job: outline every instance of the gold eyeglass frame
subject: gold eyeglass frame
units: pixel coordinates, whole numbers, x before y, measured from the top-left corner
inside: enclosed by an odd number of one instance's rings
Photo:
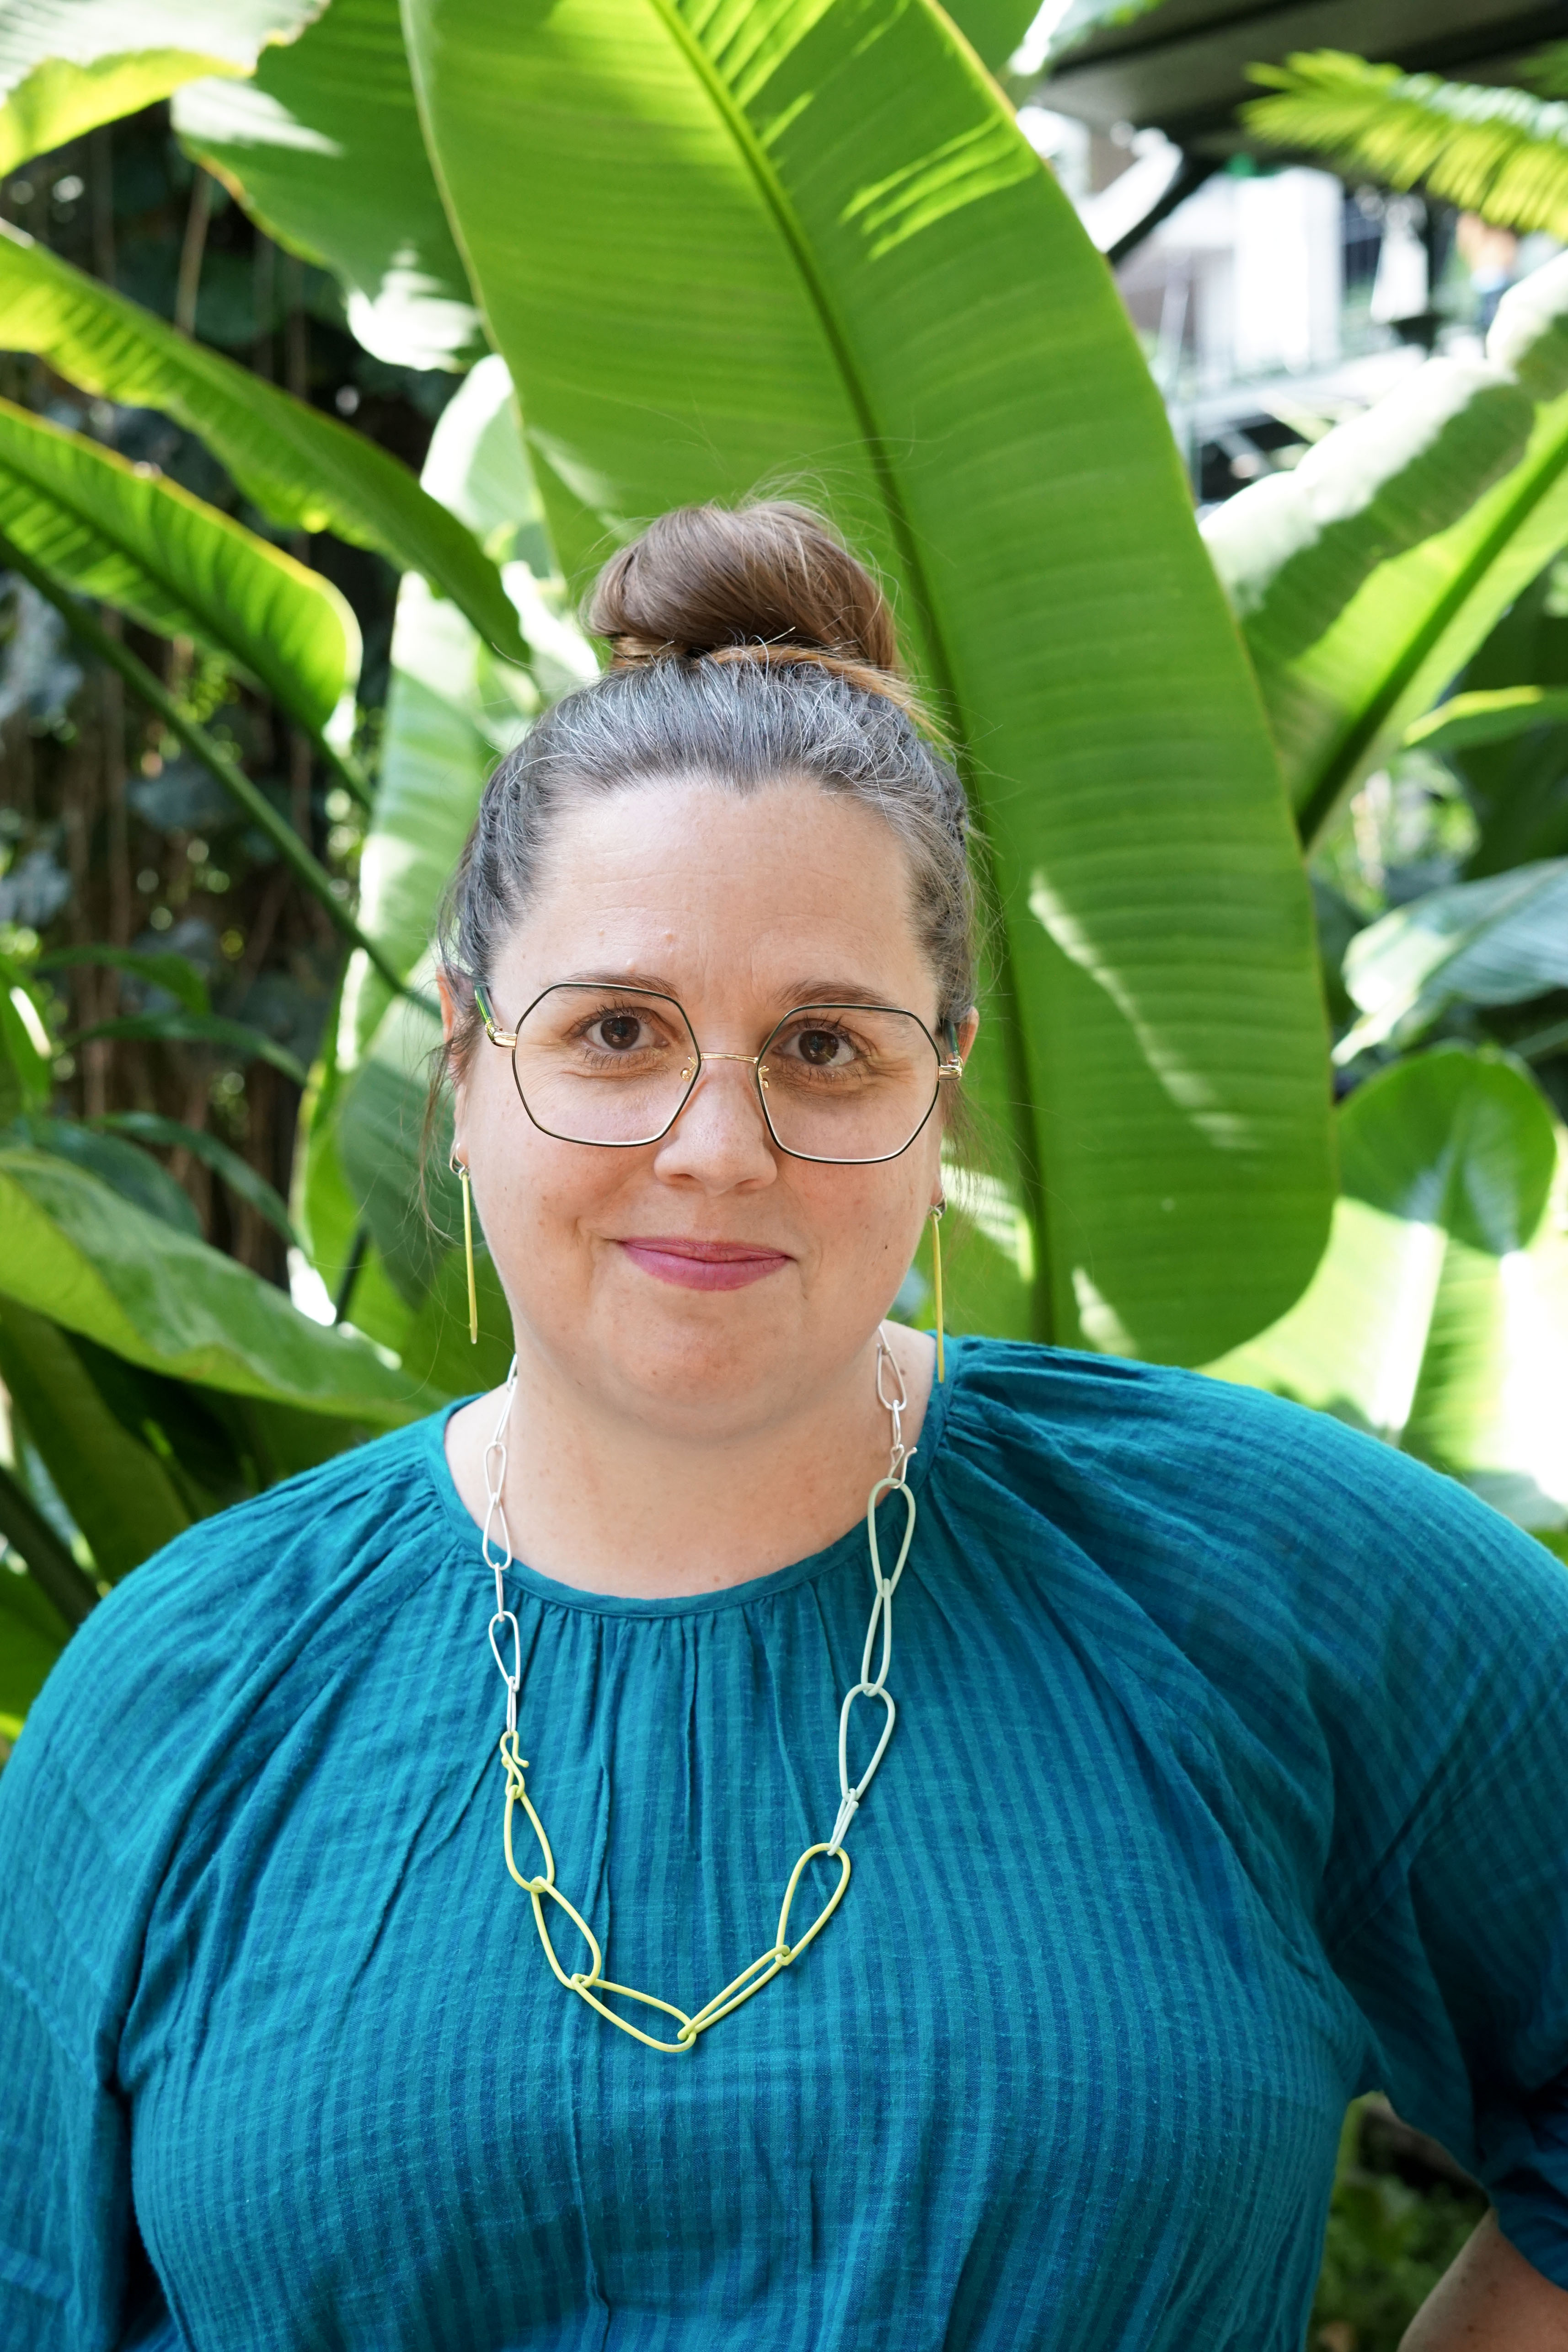
[[[764,1123],[776,1148],[788,1156],[816,1164],[858,1166],[883,1164],[903,1156],[917,1139],[937,1105],[944,1078],[962,1079],[965,1071],[953,1023],[946,1024],[949,1050],[946,1058],[921,1017],[905,1008],[879,1003],[814,1002],[790,1007],[772,1027],[756,1056],[703,1052],[685,1008],[667,992],[629,986],[627,993],[671,1004],[682,1020],[696,1059],[680,1101],[664,1127],[646,1137],[606,1141],[567,1135],[546,1127],[527,1102],[515,1058],[522,1027],[536,1006],[557,990],[578,989],[586,992],[621,984],[608,981],[551,983],[527,1005],[514,1031],[500,1028],[483,991],[476,982],[475,998],[488,1042],[509,1052],[515,1089],[529,1122],[543,1135],[591,1149],[641,1149],[660,1141],[670,1133],[693,1096],[706,1062],[732,1061],[750,1066]],[[802,1013],[843,1011],[893,1013],[914,1023],[931,1046],[936,1064],[932,1098],[910,1136],[896,1150],[866,1158],[843,1158],[799,1152],[779,1139],[769,1114],[762,1064],[779,1034]]]

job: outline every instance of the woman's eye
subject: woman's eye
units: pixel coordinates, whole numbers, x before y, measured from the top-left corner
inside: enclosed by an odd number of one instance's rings
[[[853,1057],[849,1042],[839,1031],[828,1029],[808,1029],[798,1033],[794,1042],[795,1049],[800,1059],[815,1069],[842,1066]]]
[[[640,1016],[632,1013],[607,1013],[594,1023],[591,1033],[592,1042],[612,1052],[627,1052],[642,1043],[643,1022]]]

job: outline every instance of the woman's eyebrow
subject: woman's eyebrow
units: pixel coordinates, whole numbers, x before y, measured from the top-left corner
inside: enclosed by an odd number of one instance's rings
[[[646,971],[613,971],[601,969],[587,969],[561,975],[553,984],[632,990],[643,992],[678,997],[678,992],[673,981],[664,976]]]
[[[832,1004],[884,1005],[892,1002],[886,992],[844,977],[814,977],[795,981],[776,993],[776,1001],[783,1011],[804,1004]],[[612,971],[587,969],[565,974],[554,984],[626,989],[680,999],[680,989],[670,977],[645,970]]]
[[[795,982],[784,1001],[789,1004],[831,1004],[887,1005],[892,1002],[886,991],[869,986],[864,983],[842,978],[815,978]]]

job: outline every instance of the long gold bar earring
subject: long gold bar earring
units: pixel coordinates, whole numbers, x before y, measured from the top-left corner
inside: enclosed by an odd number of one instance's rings
[[[467,1165],[453,1152],[449,1159],[449,1167],[459,1178],[462,1195],[470,1342],[476,1346],[478,1336],[478,1319],[474,1248],[470,1179]]]
[[[938,1383],[945,1383],[945,1343],[943,1276],[940,1235],[940,1221],[946,1206],[945,1199],[933,1206],[930,1212],[931,1223],[936,1323],[936,1370]]]

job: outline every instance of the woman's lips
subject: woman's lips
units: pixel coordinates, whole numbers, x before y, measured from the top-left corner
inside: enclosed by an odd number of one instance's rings
[[[737,1289],[764,1278],[790,1262],[786,1254],[752,1244],[692,1241],[679,1237],[641,1236],[622,1239],[619,1244],[637,1266],[656,1278],[678,1286],[712,1291]]]

